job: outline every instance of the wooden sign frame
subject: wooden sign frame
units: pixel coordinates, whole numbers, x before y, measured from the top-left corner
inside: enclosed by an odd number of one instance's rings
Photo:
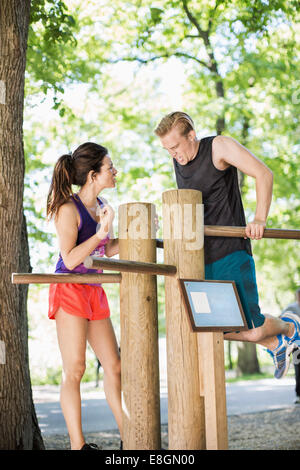
[[[183,297],[185,307],[188,317],[191,328],[193,332],[223,331],[224,332],[249,330],[246,319],[236,286],[235,281],[204,280],[190,279],[178,279],[179,283],[181,292]],[[191,307],[189,298],[187,290],[185,284],[186,282],[195,283],[205,283],[210,284],[214,283],[219,284],[231,284],[233,289],[232,292],[234,295],[236,302],[237,309],[239,313],[241,322],[243,324],[234,324],[210,325],[204,324],[202,325],[196,324],[193,311]],[[209,315],[214,315],[214,312],[210,312]],[[203,287],[203,293],[205,290]]]

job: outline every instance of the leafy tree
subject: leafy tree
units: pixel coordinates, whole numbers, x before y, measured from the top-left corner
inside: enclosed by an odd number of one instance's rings
[[[29,257],[26,222],[23,211],[24,169],[25,165],[23,147],[23,110],[26,55],[28,32],[36,20],[43,20],[46,24],[47,33],[43,37],[53,51],[53,44],[71,36],[68,27],[72,23],[71,18],[64,14],[65,6],[63,2],[55,0],[31,2],[27,0],[22,2],[4,0],[0,6],[0,56],[1,97],[0,112],[1,130],[0,153],[0,203],[1,263],[1,280],[0,287],[1,309],[1,362],[0,366],[3,372],[0,376],[1,411],[6,418],[1,421],[0,434],[0,449],[43,449],[44,447],[37,421],[32,399],[28,359],[27,290],[26,286],[15,286],[11,284],[11,272],[30,272],[30,261]],[[28,160],[26,165],[32,169],[41,168],[40,163]],[[52,84],[56,92],[57,83],[53,76]],[[38,73],[42,73],[46,70],[41,66]]]
[[[295,156],[295,129],[299,129],[298,114],[291,99],[294,77],[299,71],[299,57],[296,40],[298,32],[296,22],[299,17],[299,2],[279,1],[272,2],[256,1],[215,1],[208,3],[203,1],[171,0],[153,4],[149,1],[114,2],[114,4],[105,4],[103,19],[96,22],[92,42],[99,47],[94,59],[104,64],[116,64],[122,61],[143,65],[159,64],[174,57],[182,61],[186,70],[185,107],[209,133],[215,129],[218,134],[226,131],[246,145],[269,165],[275,174],[274,201],[276,208],[270,215],[270,225],[284,226],[282,215],[286,215],[290,227],[297,223],[299,213],[298,180],[299,157]],[[267,266],[276,266],[278,273],[285,264],[284,288],[291,290],[299,280],[299,267],[278,254],[271,255],[276,242],[264,241],[253,245],[259,268],[264,274],[264,283],[269,279]],[[241,174],[241,182],[247,214],[250,218],[254,211],[253,183]],[[108,42],[104,44],[96,29],[99,25],[110,33]],[[296,249],[296,243],[283,242],[287,252]],[[284,170],[284,177],[280,177],[284,167],[290,167],[295,172]],[[130,121],[134,129],[139,128],[134,119]],[[279,294],[275,291],[274,297],[278,302]],[[263,298],[270,300],[262,289]],[[282,114],[290,118],[283,121]]]
[[[32,401],[28,362],[26,304],[27,288],[11,285],[11,272],[27,271],[29,267],[29,259],[26,228],[22,205],[24,170],[24,160],[22,134],[25,62],[30,6],[30,0],[21,3],[14,1],[3,1],[0,6],[0,75],[4,90],[0,108],[1,135],[0,148],[0,201],[1,265],[0,297],[1,301],[1,330],[0,334],[2,355],[0,380],[1,414],[6,418],[1,420],[0,435],[0,449],[26,449],[39,448],[43,446]]]
[[[299,28],[297,24],[299,4],[293,1],[214,1],[210,2],[185,0],[151,2],[147,0],[102,2],[101,11],[97,1],[68,1],[74,22],[74,38],[60,44],[43,63],[50,68],[47,77],[53,78],[55,103],[59,116],[48,129],[46,150],[54,138],[58,149],[70,150],[76,142],[86,139],[98,139],[107,145],[119,170],[117,193],[112,196],[117,203],[129,199],[152,199],[160,208],[160,195],[163,189],[175,187],[170,160],[161,152],[153,132],[157,120],[165,113],[170,111],[170,106],[159,87],[164,63],[176,60],[182,64],[186,79],[183,86],[184,108],[194,117],[201,134],[226,132],[239,140],[270,166],[275,175],[273,204],[269,220],[269,226],[288,227],[297,226],[299,218],[299,158],[297,152],[299,145],[299,106],[294,78],[299,72]],[[297,242],[280,242],[265,240],[253,244],[258,269],[260,292],[264,305],[281,308],[287,295],[299,281],[296,251]],[[241,183],[247,216],[252,218],[255,202],[253,181],[241,174]],[[62,92],[74,82],[85,83],[85,96],[80,102],[67,103]],[[130,66],[131,79],[123,81],[124,63]],[[35,48],[43,37],[41,26],[33,31],[37,36]],[[62,57],[68,72],[57,75],[65,69],[59,63]],[[47,57],[48,47],[42,46],[41,55]],[[171,83],[173,77],[162,77]]]

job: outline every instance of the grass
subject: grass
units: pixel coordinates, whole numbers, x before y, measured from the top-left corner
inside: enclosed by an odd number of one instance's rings
[[[62,369],[60,365],[58,368],[47,368],[43,375],[40,375],[36,373],[31,373],[31,381],[32,385],[38,386],[45,385],[58,385],[61,383],[61,379]],[[81,382],[96,382],[96,360],[91,360],[87,360],[85,372]],[[99,381],[103,380],[103,372],[100,367],[99,376]]]
[[[273,378],[274,376],[275,375],[268,372],[260,372],[262,373],[250,374],[245,374],[240,376],[234,377],[230,377],[226,378],[226,383],[233,383],[241,381],[256,380],[264,379],[269,378]]]

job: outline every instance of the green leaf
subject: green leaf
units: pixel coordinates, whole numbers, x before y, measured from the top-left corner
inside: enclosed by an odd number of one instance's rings
[[[150,9],[151,19],[154,25],[156,25],[161,22],[161,19],[162,15],[164,12],[162,9],[154,7],[150,7]]]

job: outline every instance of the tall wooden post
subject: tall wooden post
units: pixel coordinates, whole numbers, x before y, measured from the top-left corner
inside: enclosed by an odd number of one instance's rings
[[[167,277],[165,281],[166,297],[167,347],[169,426],[169,449],[228,449],[227,428],[226,397],[224,359],[224,348],[223,333],[191,333],[182,299],[180,295],[176,279]],[[163,193],[164,248],[165,262],[177,266],[178,278],[204,279],[204,257],[203,240],[204,228],[201,210],[202,204],[202,196],[199,191],[189,190],[172,190]]]
[[[200,378],[200,392],[203,397],[204,395],[206,424],[206,446],[207,450],[226,450],[228,446],[227,415],[226,402],[226,391],[224,361],[224,336],[223,332],[210,332],[208,333],[198,333],[199,362]]]
[[[169,449],[177,449],[188,450],[205,449],[205,432],[204,399],[200,395],[197,335],[191,331],[178,283],[177,278],[165,277],[166,318],[167,360],[168,386],[168,417]],[[171,190],[163,193],[163,216],[164,262],[177,266],[177,270],[179,278],[204,279],[203,227],[202,206],[202,196],[199,191],[191,190]]]
[[[123,445],[124,449],[136,450],[141,449],[149,450],[161,448],[160,405],[158,345],[157,290],[156,275],[129,273],[123,272],[120,287],[121,339],[121,361],[123,420]],[[119,206],[119,257],[126,260],[148,262],[156,262],[156,244],[154,227],[154,205],[147,203],[129,203]]]

